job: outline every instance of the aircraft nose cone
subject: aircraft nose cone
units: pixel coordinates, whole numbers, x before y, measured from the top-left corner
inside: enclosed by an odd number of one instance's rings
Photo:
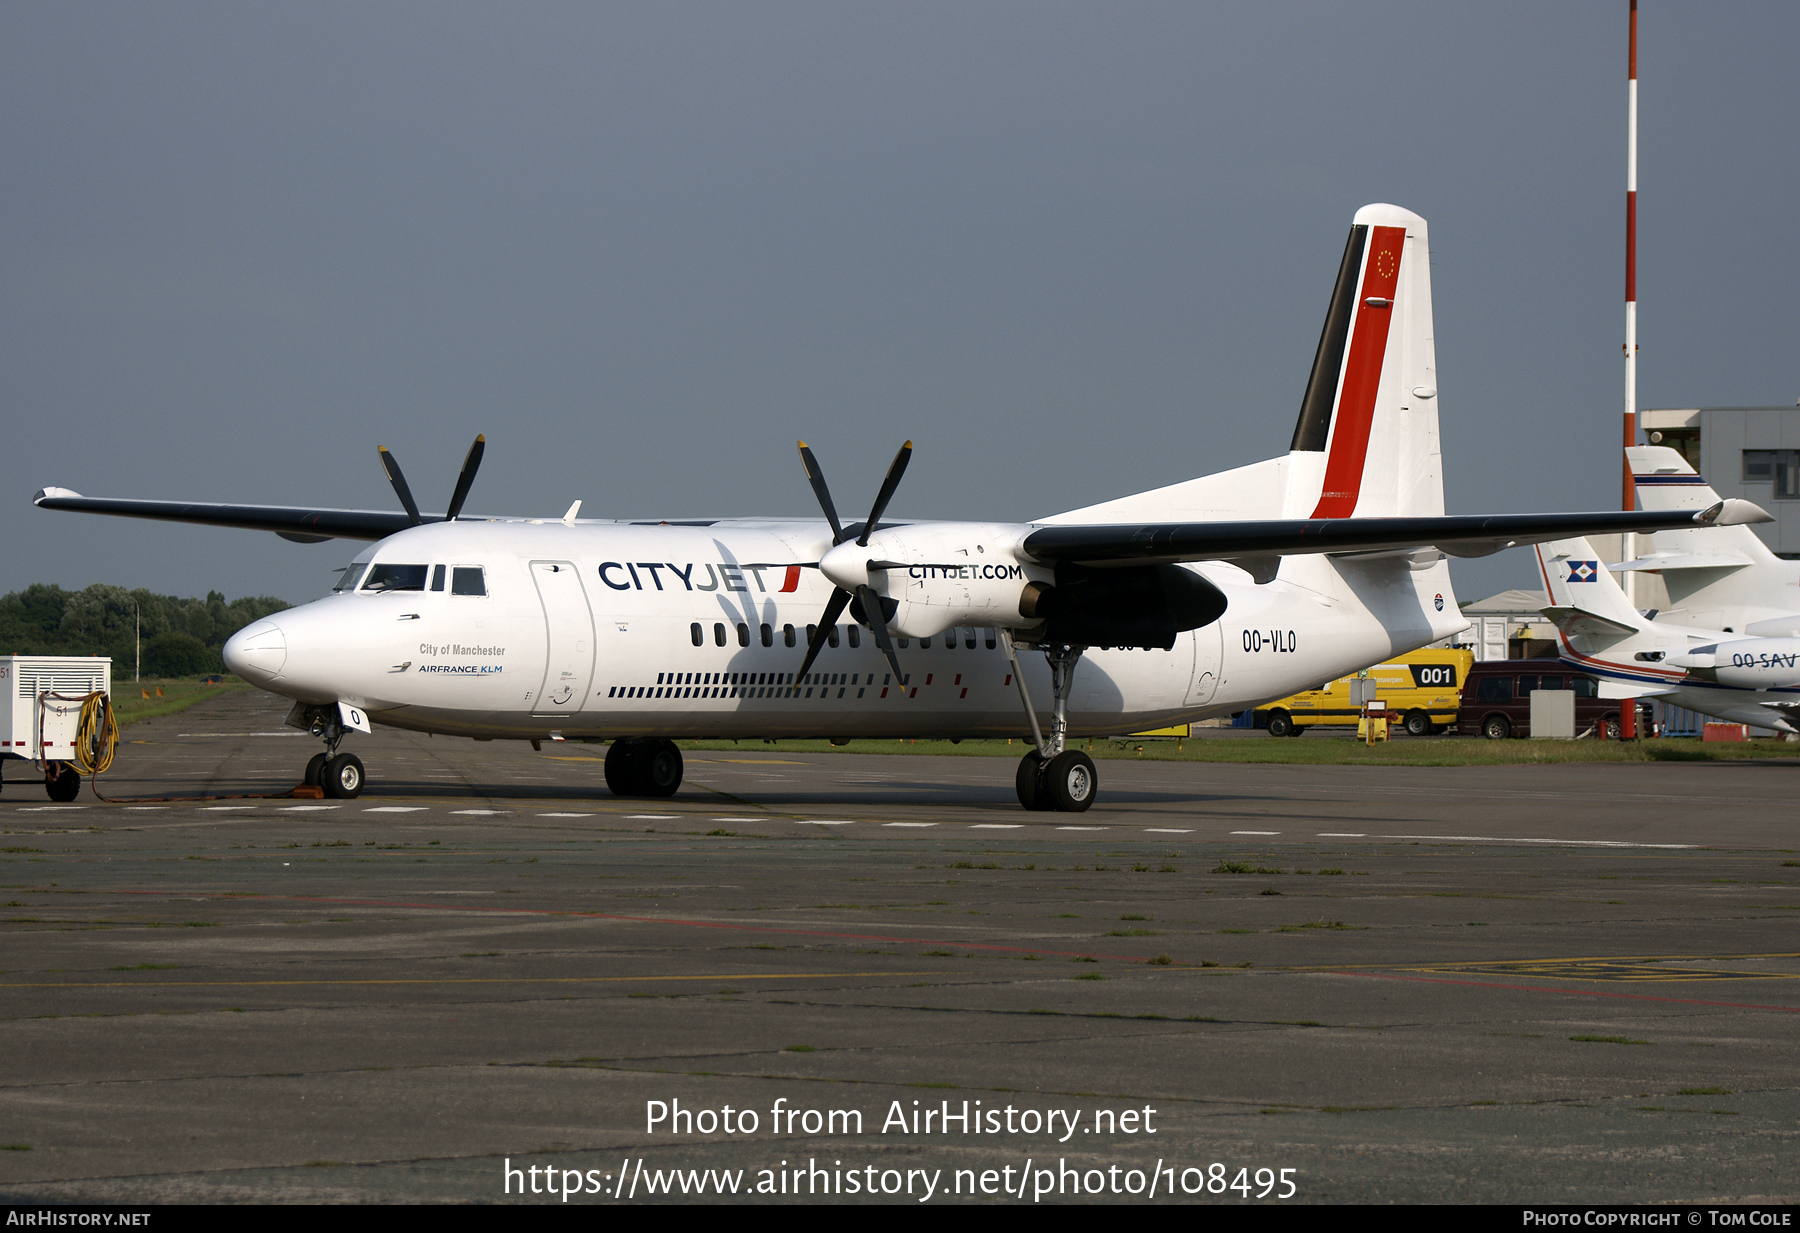
[[[231,672],[257,685],[268,684],[279,675],[287,657],[286,637],[280,627],[271,621],[261,621],[244,628],[227,640],[222,651],[224,661]]]

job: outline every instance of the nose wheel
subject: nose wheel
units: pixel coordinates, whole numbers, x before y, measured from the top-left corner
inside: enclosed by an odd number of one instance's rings
[[[338,747],[346,733],[334,713],[321,709],[312,716],[311,734],[325,741],[325,749],[311,758],[305,767],[303,785],[320,787],[328,799],[353,799],[360,796],[366,784],[366,772],[359,758],[352,754],[338,752]]]

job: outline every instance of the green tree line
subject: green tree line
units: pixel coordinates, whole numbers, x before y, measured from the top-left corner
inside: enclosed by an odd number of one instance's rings
[[[104,655],[113,658],[115,678],[132,670],[141,615],[142,671],[146,676],[175,677],[224,672],[221,648],[230,635],[256,620],[291,606],[285,601],[270,597],[241,598],[227,602],[221,593],[211,592],[203,599],[156,595],[147,590],[97,584],[78,591],[67,591],[56,585],[35,584],[0,598],[0,653],[59,655]]]

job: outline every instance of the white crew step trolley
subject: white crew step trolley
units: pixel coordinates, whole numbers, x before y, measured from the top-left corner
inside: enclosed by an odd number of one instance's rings
[[[80,788],[80,757],[76,747],[84,704],[96,693],[110,701],[111,660],[107,657],[0,655],[0,688],[6,692],[10,704],[0,711],[0,768],[13,769],[21,759],[41,773],[51,800],[73,801]],[[32,782],[22,778],[8,779],[12,783]]]

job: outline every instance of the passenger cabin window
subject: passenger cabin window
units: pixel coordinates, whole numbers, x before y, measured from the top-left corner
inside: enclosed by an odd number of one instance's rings
[[[455,566],[452,571],[451,594],[462,596],[486,596],[486,592],[483,566]]]
[[[697,647],[702,646],[704,642],[704,638],[703,629],[701,623],[696,622],[691,624],[691,640],[693,645]]]
[[[783,627],[783,634],[785,646],[792,648],[796,646],[796,634],[794,626],[786,623]]]
[[[765,647],[773,647],[773,630],[771,625],[767,623],[763,623],[760,627],[760,637],[761,645]]]
[[[747,624],[741,622],[736,625],[738,644],[741,647],[749,647],[749,630]]]
[[[400,591],[423,592],[426,586],[427,568],[424,564],[394,564],[378,563],[372,566],[362,586],[363,592],[379,592]]]
[[[846,629],[849,645],[852,649],[860,647],[860,627],[854,624],[849,624]]]
[[[722,623],[714,623],[714,640],[716,645],[723,648],[727,643],[727,637],[726,626]]]

